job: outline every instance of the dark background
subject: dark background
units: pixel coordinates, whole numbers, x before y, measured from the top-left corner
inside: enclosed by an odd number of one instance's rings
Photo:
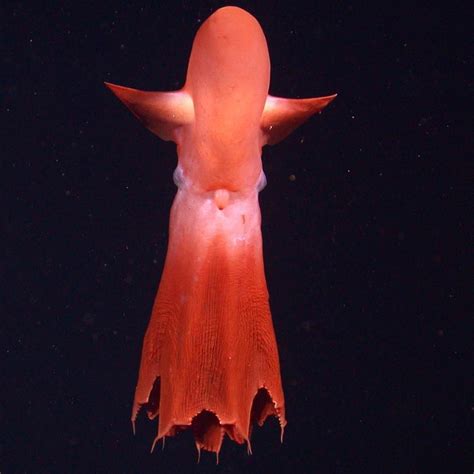
[[[157,425],[141,416],[136,437],[132,436],[129,418],[142,341],[161,272],[167,244],[168,214],[175,190],[171,177],[176,161],[174,145],[162,142],[142,127],[103,85],[104,80],[143,89],[170,90],[182,86],[192,41],[199,24],[224,2],[157,1],[148,3],[70,2],[55,3],[5,2],[1,8],[1,175],[2,179],[1,354],[0,472],[112,472],[459,473],[472,471],[472,307],[468,309],[468,225],[472,220],[472,207],[468,207],[468,158],[472,161],[472,18],[468,9],[452,2],[440,8],[431,3],[362,6],[352,2],[234,2],[256,15],[266,33],[272,61],[271,94],[294,97],[340,94],[334,103],[281,144],[264,150],[263,162],[269,185],[261,194],[266,269],[286,395],[288,422],[283,446],[275,419],[254,433],[252,457],[244,447],[225,441],[217,468],[214,456],[204,453],[198,466],[190,432],[168,439],[165,450],[148,453]]]

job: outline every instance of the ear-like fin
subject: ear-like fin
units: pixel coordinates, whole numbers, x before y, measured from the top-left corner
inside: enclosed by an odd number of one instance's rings
[[[268,95],[262,116],[261,125],[264,137],[263,144],[275,144],[287,137],[290,133],[314,114],[320,111],[330,103],[338,94],[328,96],[315,98],[297,99],[280,98]]]
[[[185,124],[192,122],[194,118],[194,111],[192,98],[188,93],[182,90],[171,92],[149,92],[125,87],[105,82],[105,84],[130,110],[145,126],[155,134],[164,140],[169,140],[176,141],[177,137],[176,132],[179,127]]]

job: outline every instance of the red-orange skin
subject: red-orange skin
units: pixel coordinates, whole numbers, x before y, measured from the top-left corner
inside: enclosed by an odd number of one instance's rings
[[[238,7],[226,7],[218,10],[205,21],[196,34],[190,58],[184,88],[175,92],[145,92],[114,85],[106,84],[148,128],[165,140],[172,140],[177,143],[178,164],[175,174],[178,191],[171,209],[168,250],[162,277],[143,345],[141,364],[132,412],[133,424],[141,407],[145,408],[150,418],[159,417],[157,440],[189,427],[193,430],[197,447],[218,453],[225,433],[237,443],[249,442],[253,423],[263,424],[267,416],[276,415],[283,431],[286,421],[277,347],[272,323],[263,262],[258,193],[265,183],[261,158],[262,146],[280,141],[309,117],[327,105],[335,96],[307,99],[283,99],[269,96],[270,63],[267,45],[262,29],[254,17]]]

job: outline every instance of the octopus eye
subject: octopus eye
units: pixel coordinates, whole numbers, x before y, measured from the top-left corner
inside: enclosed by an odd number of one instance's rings
[[[259,192],[265,188],[267,184],[267,180],[265,175],[263,171],[262,170],[257,184],[257,191]]]
[[[173,174],[173,181],[175,185],[179,188],[182,184],[184,179],[182,168],[178,166],[174,171]]]

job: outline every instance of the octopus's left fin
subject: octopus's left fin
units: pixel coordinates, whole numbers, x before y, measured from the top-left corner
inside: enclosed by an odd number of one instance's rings
[[[186,91],[182,90],[170,92],[156,92],[142,91],[105,82],[105,84],[130,110],[145,126],[155,134],[164,140],[177,142],[179,130],[182,126],[191,123],[194,118],[194,110],[192,98]]]

